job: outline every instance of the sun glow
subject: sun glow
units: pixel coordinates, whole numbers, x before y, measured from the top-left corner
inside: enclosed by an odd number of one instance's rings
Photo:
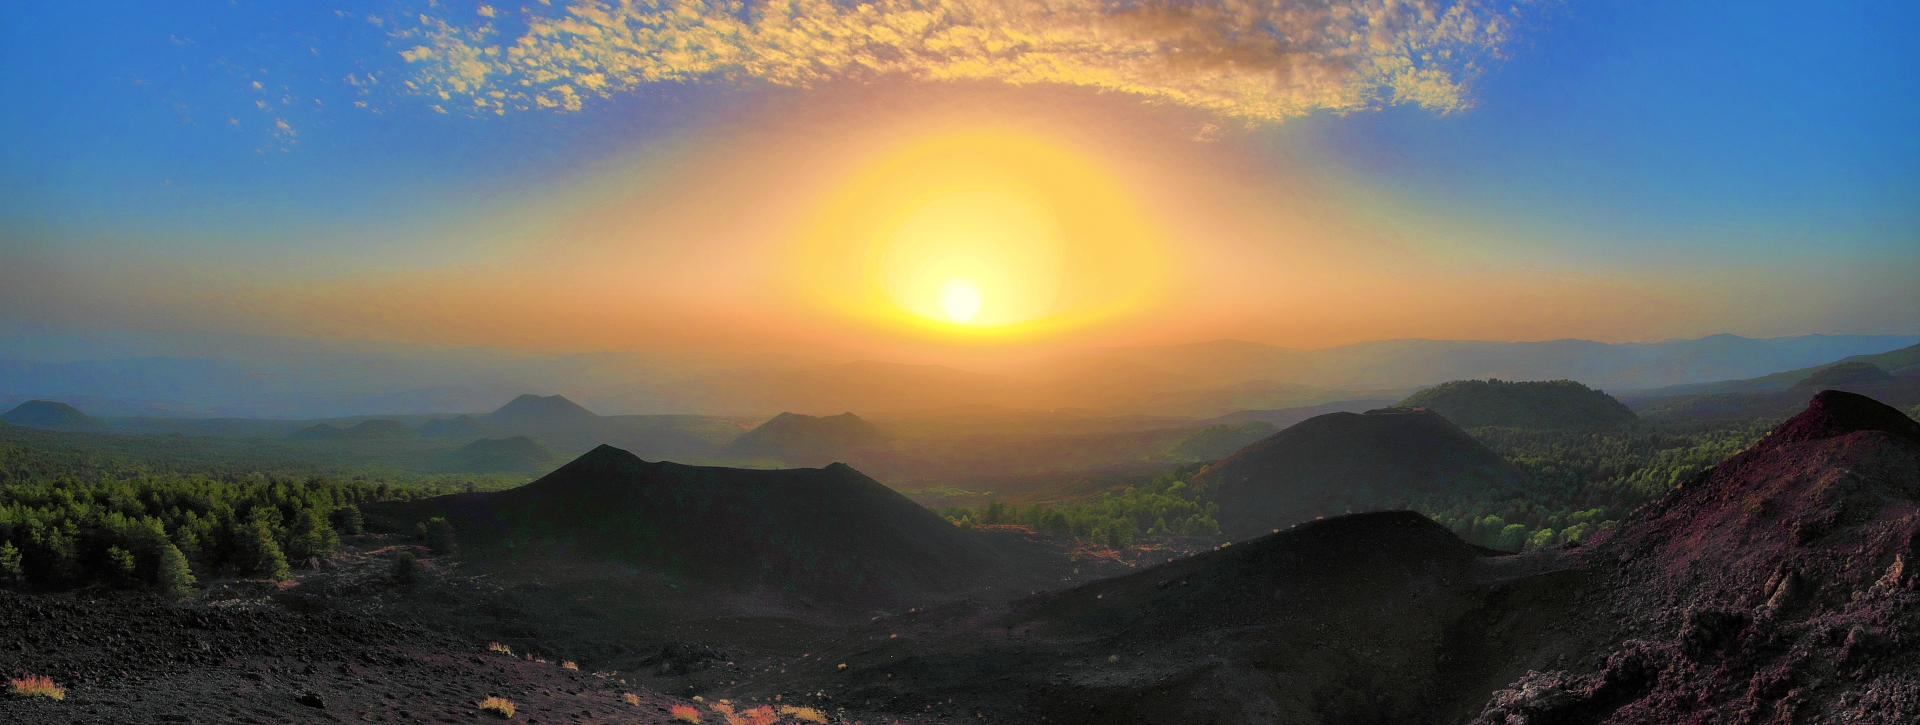
[[[977,290],[967,283],[959,282],[951,286],[944,296],[944,307],[948,317],[955,322],[964,323],[972,321],[981,309],[982,301]]]
[[[842,183],[798,240],[799,263],[794,266],[806,296],[857,320],[905,330],[982,337],[1033,336],[1086,325],[1141,308],[1157,295],[1166,274],[1159,243],[1127,192],[1093,161],[1065,146],[1026,132],[975,130],[934,135],[876,156]]]

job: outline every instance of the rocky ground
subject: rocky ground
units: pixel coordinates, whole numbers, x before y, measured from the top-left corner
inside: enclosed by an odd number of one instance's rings
[[[476,722],[498,718],[477,708],[486,697],[503,697],[517,705],[513,722],[666,723],[681,706],[710,723],[908,723],[929,721],[924,714],[875,711],[864,700],[850,708],[843,688],[770,687],[765,681],[825,660],[810,651],[917,608],[813,614],[784,600],[686,589],[641,572],[559,561],[520,562],[506,571],[453,555],[435,555],[409,536],[373,534],[349,537],[335,557],[296,568],[290,583],[235,579],[209,581],[198,596],[183,602],[101,588],[54,594],[0,593],[0,671],[12,676],[43,675],[65,688],[65,700],[0,696],[0,723],[323,722]],[[1064,583],[1089,580],[1187,554],[1190,549],[1161,543],[1115,553],[1008,527],[983,534],[1052,564],[1041,568]],[[393,556],[404,549],[419,556],[423,566],[410,584],[395,580]]]

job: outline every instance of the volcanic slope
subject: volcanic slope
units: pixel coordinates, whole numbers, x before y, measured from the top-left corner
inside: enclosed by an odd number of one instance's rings
[[[395,515],[405,522],[442,514],[454,524],[461,543],[515,560],[550,555],[632,564],[663,573],[673,580],[708,584],[732,591],[795,591],[830,600],[887,600],[953,589],[1000,568],[999,554],[931,512],[843,463],[816,469],[753,470],[647,462],[623,450],[601,446],[534,482],[508,491],[456,495],[368,510],[370,515]]]
[[[1589,652],[1592,669],[1545,669],[1527,674],[1493,697],[1480,723],[1920,722],[1920,598],[1913,569],[1920,552],[1920,423],[1866,396],[1828,390],[1752,447],[1667,494],[1585,548],[1584,559],[1595,564],[1591,590],[1580,596],[1598,603],[1578,620],[1618,622],[1622,632],[1607,648]]]
[[[1245,447],[1194,478],[1195,489],[1219,505],[1218,519],[1226,535],[1245,539],[1315,518],[1351,512],[1405,507],[1417,500],[1440,501],[1455,495],[1493,501],[1520,485],[1523,475],[1506,460],[1436,413],[1423,410],[1389,409],[1362,414],[1334,413],[1311,418]]]
[[[1328,518],[1131,574],[1026,598],[1003,608],[952,604],[889,617],[824,652],[821,660],[729,694],[740,697],[823,687],[832,699],[853,708],[1001,722],[1103,723],[1452,723],[1472,717],[1493,689],[1527,670],[1513,652],[1528,651],[1567,604],[1555,598],[1581,575],[1576,571],[1534,571],[1513,585],[1488,553],[1415,512],[1389,511]],[[1515,603],[1510,609],[1488,612],[1494,601]]]

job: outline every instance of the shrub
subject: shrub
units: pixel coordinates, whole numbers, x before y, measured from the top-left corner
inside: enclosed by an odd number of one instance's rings
[[[27,675],[22,677],[15,677],[10,680],[9,691],[12,695],[23,697],[42,697],[54,700],[64,700],[65,690],[53,682],[48,676]]]
[[[496,642],[490,642],[488,646],[489,651],[502,654],[509,656],[513,656],[513,650],[509,646]]]
[[[640,706],[640,699],[636,694],[630,693],[626,693],[622,695],[622,700],[631,705],[636,706]]]
[[[572,661],[563,661],[560,666],[564,669],[578,671],[579,669],[578,665]]]
[[[674,720],[692,723],[700,723],[700,717],[699,711],[694,707],[685,705],[674,705],[670,707],[670,712]]]
[[[411,585],[417,582],[420,577],[422,566],[413,552],[404,550],[397,553],[394,558],[391,576],[394,582],[401,585]]]
[[[429,549],[435,553],[442,554],[453,553],[457,548],[452,527],[444,517],[435,517],[417,527],[417,531],[425,541]]]
[[[509,719],[515,715],[516,707],[513,702],[496,696],[491,696],[476,704],[481,711],[492,713],[502,718]]]

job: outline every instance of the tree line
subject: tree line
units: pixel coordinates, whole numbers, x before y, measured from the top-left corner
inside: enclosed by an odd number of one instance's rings
[[[394,485],[388,482],[336,481],[321,477],[290,479],[256,473],[227,480],[169,474],[89,481],[66,476],[37,483],[13,483],[0,487],[0,586],[55,590],[97,583],[120,588],[153,588],[179,597],[198,579],[205,576],[256,576],[276,580],[287,580],[292,566],[331,555],[343,534],[360,534],[364,522],[358,505],[375,501],[404,500],[456,492],[467,487],[438,485]]]

